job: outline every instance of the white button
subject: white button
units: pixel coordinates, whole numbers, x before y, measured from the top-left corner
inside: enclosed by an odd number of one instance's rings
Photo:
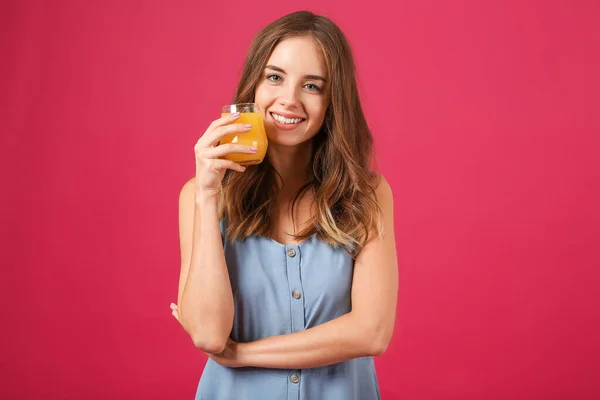
[[[292,248],[293,249],[289,249],[287,253],[289,257],[293,257],[292,258],[296,256],[296,251]]]
[[[295,384],[299,383],[300,378],[299,377],[297,374],[292,374],[290,377],[291,382]]]

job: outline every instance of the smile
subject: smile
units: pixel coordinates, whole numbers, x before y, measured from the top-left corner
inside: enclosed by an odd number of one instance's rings
[[[278,114],[271,112],[270,114],[273,118],[276,121],[280,124],[285,125],[292,125],[297,124],[305,120],[304,118],[286,118]]]

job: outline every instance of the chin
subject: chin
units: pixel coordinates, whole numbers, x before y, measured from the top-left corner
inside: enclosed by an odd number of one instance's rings
[[[275,134],[267,134],[269,144],[273,144],[281,146],[290,147],[298,146],[305,141],[300,140],[292,135],[287,135],[279,133]]]
[[[295,145],[299,143],[298,139],[301,134],[302,136],[304,132],[297,132],[281,130],[275,126],[271,124],[265,124],[265,128],[267,136],[269,143],[273,143],[286,146],[291,146]]]

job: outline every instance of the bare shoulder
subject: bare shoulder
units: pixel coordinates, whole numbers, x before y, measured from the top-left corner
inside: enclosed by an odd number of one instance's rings
[[[394,224],[394,203],[392,190],[390,185],[383,175],[372,172],[372,183],[380,213],[377,224],[377,228],[374,228],[379,232],[374,237],[382,238],[385,236],[393,240],[394,234],[393,230]],[[391,234],[386,234],[386,232],[391,232]]]
[[[195,196],[195,177],[193,177],[184,183],[184,184],[180,192],[179,200],[181,205],[181,201],[188,202],[196,197]]]
[[[372,182],[378,202],[382,208],[386,205],[393,205],[393,194],[392,189],[389,183],[384,176],[378,173],[374,172],[372,174]]]

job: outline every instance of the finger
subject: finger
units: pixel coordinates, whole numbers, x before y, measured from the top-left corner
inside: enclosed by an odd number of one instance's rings
[[[206,141],[212,145],[220,141],[224,137],[229,135],[246,133],[252,129],[252,125],[248,124],[236,123],[238,124],[233,124],[219,127],[212,131],[207,133],[206,137]]]
[[[257,148],[255,147],[237,144],[227,143],[228,144],[223,144],[213,148],[206,150],[203,154],[210,158],[219,158],[224,156],[228,154],[253,154],[257,152]]]
[[[233,170],[239,172],[243,172],[247,169],[245,167],[231,160],[221,159],[214,159],[210,161],[215,169],[219,169],[221,170],[228,169]]]
[[[214,120],[209,126],[208,130],[206,131],[211,131],[217,128],[231,123],[239,118],[240,114],[239,112],[235,113],[227,114],[218,119]]]
[[[221,127],[232,123],[240,117],[240,113],[231,113],[233,114],[228,114],[212,122],[204,133],[197,142],[196,146],[206,147],[211,146],[216,142],[212,138],[215,130]]]

